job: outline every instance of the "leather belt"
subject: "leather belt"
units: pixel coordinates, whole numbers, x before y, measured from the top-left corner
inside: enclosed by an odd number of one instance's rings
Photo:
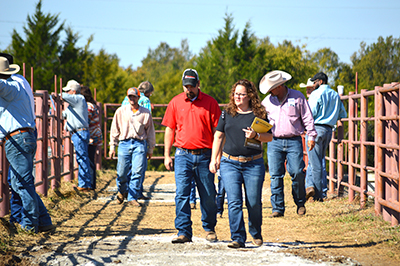
[[[31,128],[21,128],[19,129],[14,131],[10,133],[6,136],[5,137],[6,141],[7,140],[13,136],[15,136],[15,135],[27,132],[31,132],[34,130]]]
[[[200,155],[205,153],[209,151],[211,149],[206,148],[202,149],[191,149],[193,150],[182,148],[178,148],[183,150],[194,155]]]
[[[333,128],[333,127],[327,124],[315,124],[315,126],[321,126],[326,127]]]
[[[262,153],[250,157],[238,156],[232,156],[224,152],[223,151],[223,156],[229,159],[241,162],[246,162],[244,163],[251,161],[256,160],[263,157]]]

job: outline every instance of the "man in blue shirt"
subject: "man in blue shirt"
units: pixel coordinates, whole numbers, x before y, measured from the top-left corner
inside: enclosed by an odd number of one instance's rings
[[[15,64],[9,64],[7,57],[0,57],[0,139],[5,142],[5,153],[10,165],[10,184],[15,197],[11,203],[11,208],[12,218],[21,225],[23,229],[37,233],[51,230],[55,228],[45,206],[35,190],[35,181],[32,173],[34,158],[36,152],[35,119],[30,94],[32,91],[24,88],[29,83],[21,76],[14,80],[11,76],[19,71],[20,67]]]
[[[68,108],[63,112],[63,116],[66,120],[65,127],[71,134],[71,139],[75,149],[77,162],[79,166],[78,175],[78,185],[77,190],[84,192],[88,192],[93,189],[93,179],[90,173],[90,161],[88,151],[89,140],[90,138],[88,118],[88,107],[84,96],[80,94],[81,85],[75,80],[69,80],[67,86],[63,88],[62,99],[69,104]]]
[[[337,92],[330,88],[331,87],[327,84],[328,78],[326,74],[322,72],[318,72],[311,80],[313,83],[313,89],[308,102],[313,115],[315,128],[318,134],[315,140],[315,148],[308,152],[309,160],[306,177],[306,200],[313,196],[315,201],[322,201],[326,196],[327,189],[325,155],[332,136],[332,132],[335,127],[338,120],[347,117],[347,113],[342,102]]]

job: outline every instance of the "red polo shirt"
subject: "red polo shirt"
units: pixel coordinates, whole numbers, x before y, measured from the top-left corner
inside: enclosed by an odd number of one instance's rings
[[[214,128],[218,125],[218,121],[221,114],[221,110],[216,100],[207,94],[203,93],[199,89],[199,96],[192,102],[189,100],[184,92],[174,97],[168,105],[162,123],[162,125],[169,127],[175,130],[175,139],[174,146],[187,149],[195,149],[212,148],[213,136],[212,128]]]

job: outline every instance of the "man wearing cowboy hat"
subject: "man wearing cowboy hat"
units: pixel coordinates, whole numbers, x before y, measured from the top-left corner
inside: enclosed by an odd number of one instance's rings
[[[63,88],[62,99],[69,104],[68,105],[67,109],[63,111],[63,116],[66,121],[65,126],[65,130],[69,131],[71,135],[71,139],[73,143],[79,168],[78,171],[78,185],[77,190],[83,192],[90,192],[93,188],[93,177],[90,172],[90,160],[88,152],[88,148],[90,136],[89,130],[88,109],[86,101],[83,95],[80,94],[81,86],[76,80],[69,80],[66,87]]]
[[[307,84],[301,83],[299,84],[300,88],[306,88],[306,92],[307,98],[309,98],[311,94],[314,89],[314,85],[312,81],[311,82],[311,78],[310,77],[307,81]]]
[[[302,139],[301,136],[306,130],[309,139],[308,144],[310,151],[314,146],[314,140],[317,135],[314,126],[314,122],[310,108],[304,96],[301,92],[290,89],[283,84],[292,78],[290,74],[283,71],[276,70],[266,74],[260,81],[260,91],[264,94],[271,93],[261,102],[265,107],[268,114],[268,118],[272,126],[273,140],[268,143],[268,148],[267,152],[268,158],[269,171],[271,178],[271,202],[273,209],[272,218],[284,216],[285,209],[284,198],[284,184],[283,179],[285,175],[285,160],[287,170],[291,177],[292,181],[292,193],[294,201],[297,206],[297,215],[304,215],[306,210],[304,205],[306,201],[305,184],[305,180]]]
[[[16,74],[21,68],[15,64],[10,64],[6,57],[0,56],[0,138],[6,143],[4,144],[6,156],[10,164],[11,175],[10,176],[10,183],[12,190],[16,193],[11,205],[11,211],[13,215],[13,219],[20,224],[23,229],[36,233],[51,230],[55,228],[52,224],[51,219],[42,201],[35,190],[35,182],[32,174],[33,168],[33,163],[36,150],[36,137],[34,132],[35,126],[35,115],[33,112],[32,103],[27,90],[23,88],[29,83],[21,76],[14,80],[11,75]]]

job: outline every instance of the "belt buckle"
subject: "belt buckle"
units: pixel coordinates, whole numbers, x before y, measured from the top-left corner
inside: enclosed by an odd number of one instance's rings
[[[248,157],[242,156],[238,156],[238,160],[239,162],[243,162],[247,163],[248,161]]]

